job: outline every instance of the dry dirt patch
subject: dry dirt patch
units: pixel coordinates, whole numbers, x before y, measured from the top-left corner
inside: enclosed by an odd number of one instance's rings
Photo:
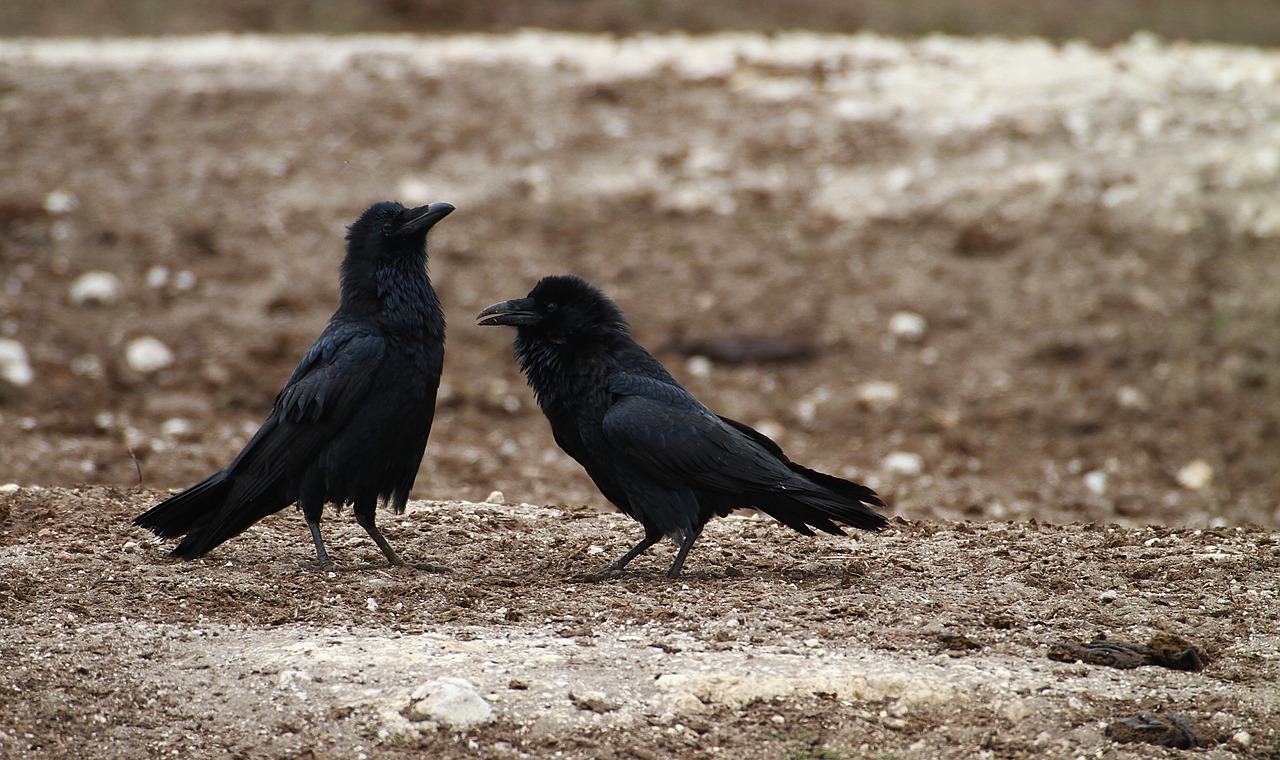
[[[200,561],[179,564],[127,522],[161,493],[54,489],[8,493],[0,526],[0,606],[5,626],[2,745],[10,757],[244,754],[248,756],[393,756],[425,749],[438,756],[564,756],[966,757],[987,749],[1008,756],[1161,756],[1157,749],[1114,749],[1104,726],[1147,709],[1185,714],[1219,753],[1265,756],[1280,746],[1272,717],[1280,706],[1277,620],[1278,536],[1261,531],[999,523],[899,522],[877,537],[804,539],[761,517],[714,521],[689,562],[709,578],[672,581],[649,575],[593,583],[586,576],[628,545],[636,527],[621,515],[527,505],[416,502],[404,518],[384,517],[389,537],[409,556],[451,563],[450,575],[394,569],[328,574],[301,569],[310,549],[301,519],[282,513]],[[1145,667],[1129,670],[1051,661],[1047,648],[1064,639],[1142,642],[1159,633],[1184,636],[1207,655],[1200,673]],[[495,709],[495,722],[458,733],[404,718],[403,711],[417,685],[443,676],[468,679]],[[349,518],[331,526],[335,556],[375,560],[376,551]],[[640,563],[661,570],[666,556]]]

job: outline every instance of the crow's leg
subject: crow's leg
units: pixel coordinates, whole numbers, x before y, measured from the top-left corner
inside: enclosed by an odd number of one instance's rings
[[[638,556],[660,541],[663,537],[663,533],[646,527],[645,537],[621,557],[601,571],[601,575],[620,574],[627,565]]]
[[[317,554],[318,564],[313,567],[307,563],[302,563],[304,566],[322,570],[332,570],[336,566],[326,550],[321,534],[318,516],[314,521],[309,514],[307,517],[307,523],[311,533]]]
[[[316,493],[304,485],[298,504],[308,525],[316,550],[318,563],[314,565],[307,563],[299,563],[303,566],[312,569],[331,571],[335,569],[335,564],[327,552],[321,535],[320,526],[325,501],[322,495]]]
[[[372,505],[364,509],[358,504],[354,510],[357,521],[366,531],[378,546],[391,566],[406,566],[421,570],[433,572],[451,572],[453,568],[427,563],[408,563],[392,548],[376,525],[375,518],[375,510]]]
[[[675,578],[679,576],[684,562],[694,543],[700,535],[703,526],[698,526],[697,528],[687,531],[680,542],[680,547],[677,555],[673,563],[667,573],[667,578]]]

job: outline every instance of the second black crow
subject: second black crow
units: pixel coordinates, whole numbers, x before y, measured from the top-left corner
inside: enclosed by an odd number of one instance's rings
[[[793,463],[774,441],[745,424],[715,414],[680,385],[654,356],[636,342],[620,309],[605,294],[577,276],[551,276],[539,281],[528,296],[491,305],[478,315],[479,325],[510,325],[516,327],[515,354],[560,447],[581,464],[606,498],[644,526],[645,537],[603,572],[616,573],[666,535],[673,538],[680,548],[667,576],[677,577],[693,544],[712,515],[725,516],[735,509],[756,507],[804,535],[814,535],[814,529],[844,536],[842,524],[875,531],[885,526],[886,519],[870,507],[884,505],[873,489]]]

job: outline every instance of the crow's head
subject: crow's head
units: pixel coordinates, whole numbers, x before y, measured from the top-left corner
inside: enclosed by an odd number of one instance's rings
[[[545,340],[559,344],[571,342],[586,342],[628,332],[627,323],[620,309],[602,292],[580,277],[569,275],[548,276],[539,281],[526,297],[497,303],[483,310],[477,317],[479,325],[509,325],[517,327],[521,336]]]
[[[348,228],[347,238],[349,255],[376,262],[376,261],[408,255],[420,255],[424,249],[426,235],[433,225],[453,211],[455,207],[449,203],[441,202],[415,208],[407,208],[395,201],[384,201],[373,205],[363,213],[359,219]]]

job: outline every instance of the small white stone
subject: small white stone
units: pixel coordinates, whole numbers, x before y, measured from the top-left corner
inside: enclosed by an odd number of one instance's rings
[[[491,504],[505,504],[505,496],[503,492],[499,490],[494,490],[485,498],[484,503]]]
[[[1084,475],[1083,479],[1085,487],[1091,492],[1097,495],[1102,495],[1106,492],[1108,476],[1106,472],[1099,470],[1095,470],[1089,472]]]
[[[776,725],[783,725],[787,722],[784,716],[780,714],[775,714],[770,718],[770,722]]]
[[[162,436],[173,438],[183,437],[192,432],[193,426],[191,422],[182,418],[171,418],[163,423],[160,430]]]
[[[108,305],[118,301],[122,290],[121,280],[115,275],[109,272],[93,270],[83,273],[72,282],[69,289],[69,298],[71,303],[76,306],[93,305]]]
[[[12,493],[20,490],[21,486],[16,483],[6,483],[0,486],[0,493]]]
[[[1247,731],[1242,730],[1232,735],[1232,741],[1242,747],[1248,748],[1252,743],[1252,735]]]
[[[1106,603],[1112,602],[1118,599],[1119,595],[1118,591],[1111,589],[1101,593],[1099,596],[1099,600]]]
[[[181,291],[188,291],[194,288],[197,283],[197,278],[194,272],[190,270],[181,270],[174,276],[174,289]]]
[[[379,606],[375,599],[371,597],[366,599],[365,605],[367,609],[371,612],[376,612]]]
[[[43,205],[44,210],[51,215],[58,215],[67,213],[74,210],[78,207],[78,198],[72,193],[68,191],[60,189],[56,189],[46,194]]]
[[[606,550],[602,547],[597,545],[592,545],[588,547],[587,553],[592,556],[597,555],[603,554]]]
[[[489,722],[493,719],[493,709],[468,680],[454,677],[446,677],[426,682],[414,690],[403,713],[411,721],[433,720],[461,729]]]
[[[157,265],[151,267],[147,272],[145,278],[146,285],[150,288],[155,289],[162,288],[169,282],[170,276],[169,270],[163,266]]]
[[[34,378],[34,372],[32,368],[24,345],[19,341],[6,338],[0,338],[0,378],[12,385],[24,387],[30,384]]]
[[[694,356],[689,358],[686,364],[686,371],[692,376],[698,378],[705,378],[711,376],[713,365],[711,360],[703,356]]]
[[[1150,403],[1146,395],[1139,389],[1132,386],[1123,386],[1116,390],[1116,399],[1117,403],[1121,408],[1139,411],[1149,409]]]
[[[763,419],[758,421],[755,425],[756,430],[763,435],[771,439],[776,441],[786,434],[786,429],[777,421],[770,419]]]
[[[897,383],[890,381],[868,381],[858,385],[855,391],[855,397],[862,406],[875,411],[882,411],[896,404],[901,396],[901,390]]]
[[[923,340],[927,331],[927,321],[922,315],[908,311],[901,311],[892,315],[889,322],[889,330],[897,339],[912,342],[919,342]]]
[[[125,360],[130,369],[145,374],[149,374],[172,365],[175,359],[173,352],[161,341],[151,336],[142,336],[128,343],[125,350]]]
[[[1192,491],[1200,491],[1208,487],[1212,482],[1215,474],[1212,466],[1204,460],[1198,459],[1185,465],[1179,469],[1176,475],[1176,482],[1183,487]]]
[[[882,467],[888,472],[901,475],[915,476],[921,474],[924,468],[922,456],[912,452],[896,451],[886,455],[882,461]]]
[[[301,670],[286,669],[279,672],[277,678],[277,688],[283,690],[300,690],[304,684],[312,682],[313,678],[309,672]]]

